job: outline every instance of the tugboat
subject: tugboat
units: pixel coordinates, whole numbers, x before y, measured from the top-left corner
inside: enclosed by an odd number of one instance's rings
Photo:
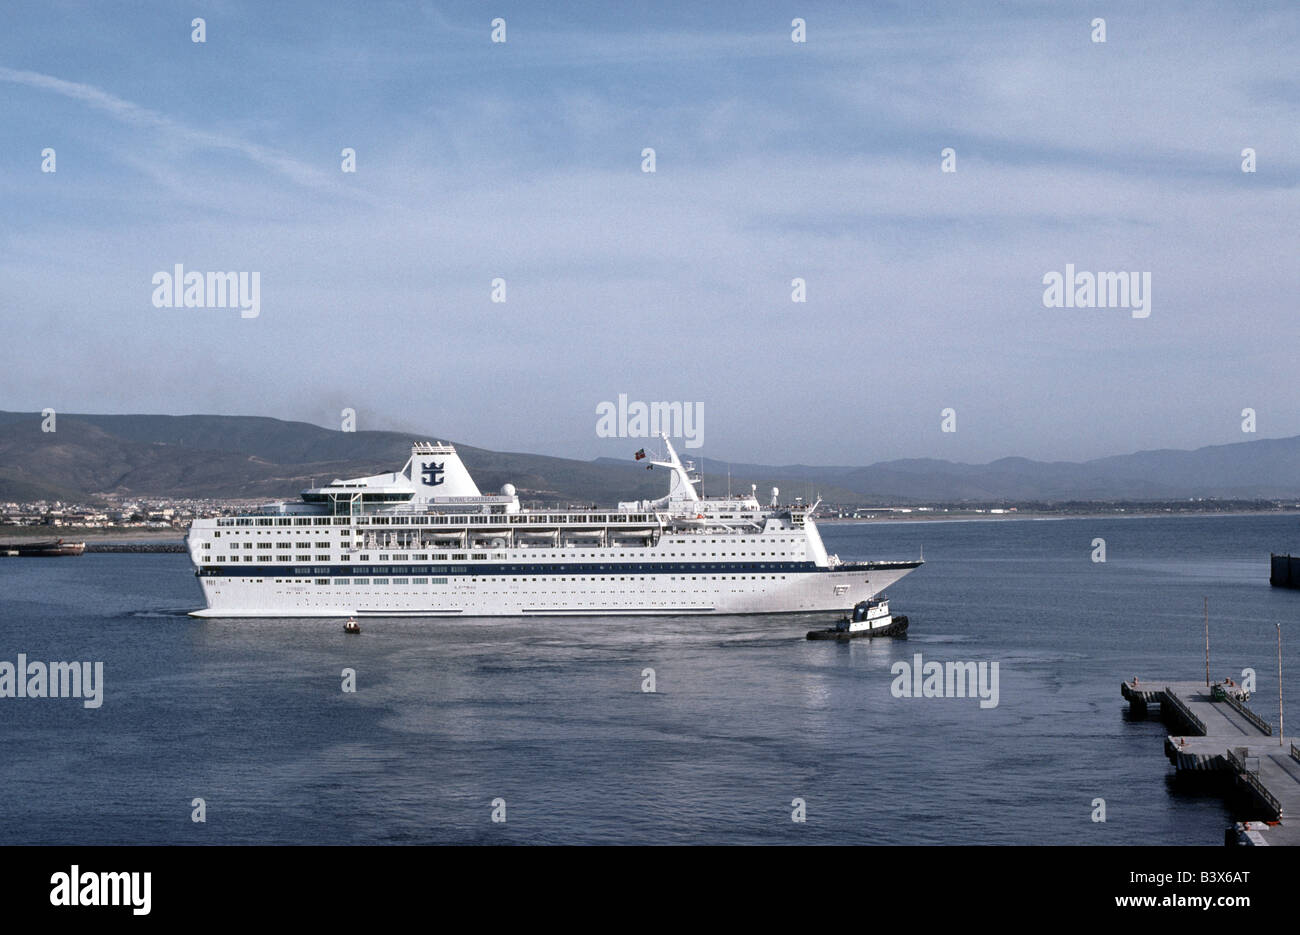
[[[809,631],[805,637],[809,640],[848,639],[862,637],[905,636],[908,626],[908,618],[904,615],[890,615],[887,598],[882,597],[859,602],[854,606],[851,616],[846,615],[832,628]]]
[[[344,627],[345,632],[351,634],[359,634],[361,631],[358,622],[353,618],[349,618],[345,624]]]

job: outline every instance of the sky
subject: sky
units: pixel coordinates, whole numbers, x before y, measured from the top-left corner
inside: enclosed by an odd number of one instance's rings
[[[625,457],[645,441],[599,435],[597,407],[616,400],[680,402],[701,408],[703,453],[740,462],[850,465],[911,456],[982,462],[1009,455],[1061,461],[1300,434],[1296,389],[1300,280],[1300,7],[1293,3],[542,3],[44,2],[0,6],[0,410],[271,415],[337,428],[349,408],[359,429],[393,429],[495,449],[581,457]],[[1076,270],[1151,273],[1150,316],[1115,307],[1044,307],[1045,274]],[[260,309],[156,307],[154,275],[183,269],[258,273]],[[1241,431],[1245,408],[1256,410],[1256,434]],[[1241,171],[1246,147],[1256,150],[1256,172]],[[792,42],[793,19],[806,22],[806,42]],[[344,148],[354,149],[356,172],[342,172]],[[193,17],[204,18],[205,42],[193,42]],[[505,20],[505,42],[491,41],[496,17]],[[794,279],[805,281],[806,302],[792,301]],[[493,280],[505,280],[505,302],[493,302]]]

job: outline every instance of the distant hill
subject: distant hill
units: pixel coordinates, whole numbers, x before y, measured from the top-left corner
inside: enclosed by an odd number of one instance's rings
[[[41,433],[39,414],[0,412],[0,500],[52,498],[77,499],[104,493],[183,497],[294,498],[302,488],[334,479],[393,470],[405,461],[415,435],[387,432],[343,433],[304,423],[257,417],[59,414],[55,433]],[[528,498],[589,501],[661,495],[667,482],[664,476],[647,477],[630,462],[613,469],[588,462],[534,455],[493,452],[457,443],[458,449],[482,490],[493,491],[510,481]]]
[[[64,499],[82,500],[105,494],[170,497],[291,498],[310,483],[392,470],[406,460],[411,440],[441,438],[437,433],[345,432],[264,417],[59,414],[56,433],[41,433],[39,413],[0,412],[0,500]],[[1186,451],[1149,451],[1077,463],[1005,458],[980,466],[927,458],[896,460],[860,467],[730,464],[732,490],[739,492],[756,483],[764,500],[771,485],[781,487],[784,495],[822,496],[834,503],[880,503],[980,501],[1178,499],[1190,497],[1285,498],[1300,496],[1300,437],[1250,441]],[[585,461],[530,454],[495,452],[456,442],[464,461],[485,493],[513,482],[525,499],[612,504],[618,500],[658,497],[666,491],[667,478],[631,460],[600,459]],[[706,459],[706,494],[726,492],[724,461]]]
[[[1043,462],[1009,456],[980,466],[935,459],[901,459],[860,467],[835,467],[730,465],[734,474],[774,476],[779,475],[826,489],[837,485],[871,501],[951,502],[962,500],[1147,500],[1204,497],[1247,499],[1293,498],[1300,495],[1300,440],[1299,436],[1282,439],[1263,439],[1202,448],[1191,451],[1171,450],[1146,451],[1080,462]]]

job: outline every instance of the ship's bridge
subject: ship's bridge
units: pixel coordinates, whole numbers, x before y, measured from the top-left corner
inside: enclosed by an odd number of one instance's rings
[[[379,491],[359,490],[347,485],[332,485],[326,487],[302,491],[301,498],[306,503],[318,503],[358,502],[364,504],[384,504],[409,502],[414,496],[414,491]]]

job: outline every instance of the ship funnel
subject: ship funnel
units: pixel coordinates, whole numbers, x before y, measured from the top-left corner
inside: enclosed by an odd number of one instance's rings
[[[482,495],[460,458],[454,446],[448,443],[433,443],[421,442],[412,445],[408,476],[416,491],[415,500],[449,497],[478,497]]]

